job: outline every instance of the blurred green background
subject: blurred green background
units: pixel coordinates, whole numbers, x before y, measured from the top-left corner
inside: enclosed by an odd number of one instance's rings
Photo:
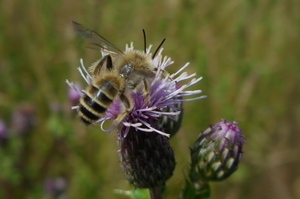
[[[148,42],[157,46],[163,38],[167,38],[163,54],[171,57],[176,63],[168,68],[172,73],[188,62],[192,63],[187,70],[205,78],[192,89],[202,89],[207,99],[184,103],[185,115],[181,131],[171,140],[176,156],[177,165],[174,175],[167,183],[168,188],[164,195],[166,199],[176,198],[183,184],[183,175],[188,167],[189,159],[189,149],[200,132],[208,126],[225,118],[229,121],[237,120],[246,138],[244,149],[244,156],[237,172],[224,182],[212,183],[212,199],[250,199],[254,198],[287,199],[300,198],[300,69],[300,1],[292,0],[281,1],[271,0],[231,0],[227,1],[217,0],[206,1],[200,0],[181,1],[177,0],[143,0],[123,1],[119,0],[89,1],[54,0],[50,1],[0,0],[0,118],[7,128],[5,136],[1,136],[0,159],[0,198],[53,198],[53,193],[49,193],[49,181],[54,180],[62,190],[67,190],[60,198],[103,198],[122,199],[127,197],[114,194],[112,189],[130,189],[119,166],[115,133],[104,133],[97,127],[88,128],[78,121],[74,112],[70,110],[71,102],[68,97],[68,88],[65,79],[85,85],[77,70],[79,59],[83,57],[86,67],[101,57],[99,52],[83,48],[83,38],[74,32],[71,25],[72,19],[98,32],[123,50],[126,44],[133,40],[136,48],[143,48],[142,29],[146,29]]]

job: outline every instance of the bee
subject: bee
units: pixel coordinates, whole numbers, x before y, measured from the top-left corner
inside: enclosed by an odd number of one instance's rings
[[[155,77],[155,71],[158,69],[153,66],[153,59],[165,40],[165,38],[158,47],[153,55],[146,53],[146,35],[143,29],[144,37],[144,51],[132,50],[124,52],[111,43],[106,39],[94,31],[90,30],[79,23],[73,21],[73,26],[74,30],[85,38],[88,48],[99,50],[104,50],[108,53],[104,57],[97,61],[90,67],[89,71],[92,77],[92,83],[83,91],[84,95],[80,98],[78,112],[80,119],[87,125],[93,124],[101,118],[112,103],[114,99],[119,98],[125,109],[124,113],[117,116],[114,122],[118,124],[126,115],[132,109],[134,104],[130,92],[131,91],[138,88],[142,88],[147,94],[148,90],[148,82]]]

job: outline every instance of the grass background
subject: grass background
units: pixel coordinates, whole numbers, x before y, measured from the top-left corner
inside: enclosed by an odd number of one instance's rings
[[[44,182],[46,178],[63,176],[67,181],[67,198],[128,198],[113,193],[113,189],[127,189],[131,188],[125,180],[118,163],[117,145],[114,133],[108,134],[100,131],[98,127],[87,128],[79,122],[70,108],[68,97],[68,87],[64,79],[84,83],[76,69],[79,64],[79,58],[83,58],[86,66],[98,59],[100,53],[82,47],[83,39],[72,30],[71,21],[77,21],[92,29],[97,31],[122,49],[132,40],[137,48],[143,48],[142,29],[147,31],[148,42],[157,46],[163,38],[167,38],[164,54],[173,58],[175,64],[169,68],[170,72],[174,72],[187,62],[191,63],[188,73],[196,72],[205,78],[193,89],[201,89],[208,98],[184,104],[185,115],[182,127],[177,136],[171,140],[176,156],[177,165],[174,175],[168,182],[168,189],[164,198],[176,198],[183,183],[182,173],[186,172],[189,160],[189,148],[201,130],[223,118],[230,121],[237,120],[246,138],[244,149],[244,156],[238,171],[225,181],[212,184],[212,198],[235,199],[242,198],[246,199],[259,198],[285,199],[300,198],[300,147],[299,143],[300,135],[300,69],[300,1],[292,0],[281,1],[271,0],[235,0],[223,1],[219,0],[203,1],[189,0],[185,1],[173,0],[141,0],[123,1],[119,0],[87,1],[55,0],[49,1],[1,0],[0,6],[0,116],[9,130],[9,139],[0,149],[0,198],[52,198],[44,193]],[[33,127],[20,135],[18,128],[19,122],[12,119],[14,114],[23,109],[29,116],[35,115]]]

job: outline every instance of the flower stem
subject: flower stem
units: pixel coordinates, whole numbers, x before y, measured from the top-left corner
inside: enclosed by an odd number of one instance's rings
[[[150,192],[151,199],[163,199],[163,197],[161,195],[161,188],[159,187],[152,187],[154,188],[149,188],[149,192]]]

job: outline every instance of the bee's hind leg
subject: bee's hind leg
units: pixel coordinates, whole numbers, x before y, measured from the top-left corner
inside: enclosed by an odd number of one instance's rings
[[[122,122],[132,109],[133,108],[133,104],[132,99],[129,95],[130,94],[125,93],[121,93],[119,97],[124,108],[117,116],[114,121],[113,124],[113,126],[117,126]]]
[[[150,92],[148,83],[150,82],[147,82],[146,78],[143,78],[143,87],[142,89],[144,97],[145,95],[144,103],[147,104],[149,103],[150,99]]]

